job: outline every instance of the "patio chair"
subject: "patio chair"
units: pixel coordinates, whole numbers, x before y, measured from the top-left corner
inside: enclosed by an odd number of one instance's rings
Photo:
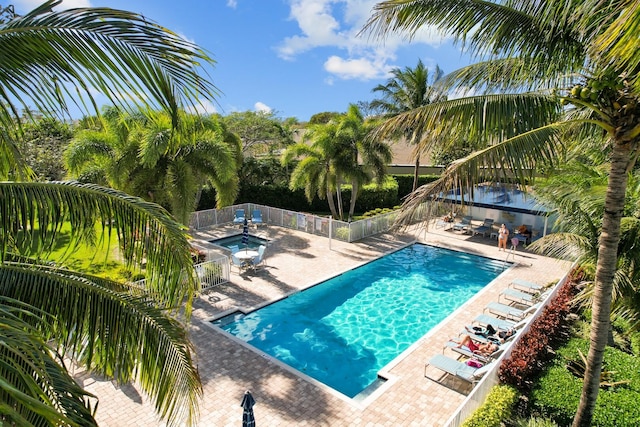
[[[232,266],[237,268],[238,269],[238,273],[241,273],[246,267],[246,263],[242,260],[236,257],[234,252],[231,255],[231,264]]]
[[[495,362],[488,363],[478,368],[467,365],[466,361],[459,361],[441,354],[435,354],[425,365],[424,377],[438,383],[443,379],[449,375],[462,380],[473,385],[479,381],[488,371],[492,369]],[[427,375],[427,370],[430,366],[444,372],[444,373],[440,378],[436,379],[432,378]]]
[[[462,231],[466,233],[470,228],[471,227],[471,223],[472,217],[470,216],[464,216],[461,221],[457,222],[453,224],[453,230],[456,231]]]
[[[231,245],[228,247],[232,254],[233,254],[239,251],[240,249],[238,245]]]
[[[262,215],[260,210],[253,210],[251,220],[252,224],[256,225],[256,227],[259,225],[263,224]]]
[[[487,233],[491,233],[493,226],[494,220],[489,218],[485,218],[482,225],[479,226],[472,229],[473,235],[480,234],[482,234],[484,238],[485,236],[486,238]]]
[[[259,255],[257,257],[252,260],[252,267],[255,269],[258,265],[263,264],[264,264],[264,255],[266,248],[266,246],[262,245],[260,245],[257,251]]]
[[[233,220],[233,223],[236,224],[244,224],[245,218],[245,210],[243,209],[237,209],[235,212],[235,216]]]

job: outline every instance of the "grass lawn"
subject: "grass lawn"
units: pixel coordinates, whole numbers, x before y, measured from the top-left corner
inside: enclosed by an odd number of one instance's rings
[[[111,236],[105,235],[101,241],[99,236],[102,231],[101,226],[96,225],[96,239],[95,244],[84,243],[79,245],[71,251],[69,247],[70,241],[70,227],[67,223],[58,235],[52,247],[42,256],[47,260],[55,262],[68,269],[115,280],[121,281],[130,277],[132,273],[128,273],[120,254],[116,232],[112,231]]]

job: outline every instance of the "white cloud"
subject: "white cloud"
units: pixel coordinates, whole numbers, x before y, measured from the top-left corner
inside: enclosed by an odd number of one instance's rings
[[[256,112],[261,112],[268,113],[272,112],[272,108],[265,104],[261,102],[257,102],[254,104],[254,108]]]
[[[376,63],[366,58],[350,59],[344,59],[337,56],[332,56],[325,62],[324,66],[325,70],[334,75],[342,79],[358,79],[367,80],[382,77],[388,72],[388,66],[383,63]]]
[[[217,108],[211,101],[199,99],[196,104],[192,108],[191,106],[186,108],[187,111],[195,113],[204,115],[209,114],[213,114],[217,112]]]
[[[237,6],[237,1],[235,0],[227,0],[227,6],[235,9]]]
[[[392,34],[382,41],[372,39],[367,36],[358,34],[370,17],[374,6],[380,0],[288,0],[290,5],[290,14],[289,19],[297,22],[300,32],[284,39],[276,49],[278,56],[286,60],[294,59],[298,55],[313,49],[323,47],[332,47],[345,51],[344,55],[333,55],[326,60],[324,66],[326,71],[342,79],[372,79],[384,76],[393,66],[397,49],[410,43],[423,43],[435,46],[440,45],[444,39],[442,35],[432,29],[426,28],[419,30],[410,41],[396,34]]]
[[[12,3],[15,5],[16,9],[20,13],[25,13],[30,11],[41,5],[44,2],[41,0],[14,0]],[[62,10],[74,8],[87,7],[91,7],[91,4],[89,0],[64,0],[60,5],[55,8],[55,10]]]

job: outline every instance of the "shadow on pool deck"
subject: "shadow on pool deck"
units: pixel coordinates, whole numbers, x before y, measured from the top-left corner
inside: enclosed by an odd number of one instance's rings
[[[560,279],[570,267],[567,263],[520,251],[515,258],[520,264],[502,273],[494,282],[426,336],[391,368],[389,373],[394,377],[393,384],[364,408],[342,398],[329,389],[306,380],[211,326],[208,320],[229,310],[240,309],[246,310],[265,304],[334,276],[388,252],[396,250],[417,239],[426,243],[503,260],[507,254],[498,251],[493,240],[432,229],[426,233],[419,228],[405,233],[379,235],[351,244],[333,240],[329,250],[329,239],[269,225],[251,233],[271,239],[266,254],[266,267],[240,275],[232,273],[231,282],[216,287],[196,300],[190,331],[196,350],[196,361],[203,383],[203,395],[198,426],[238,426],[242,416],[241,400],[245,390],[250,390],[257,401],[255,412],[258,425],[279,426],[370,426],[399,425],[442,426],[464,399],[463,394],[423,378],[424,364],[432,354],[441,353],[444,342],[456,334],[479,313],[488,302],[496,300],[499,293],[515,277],[543,284]],[[109,382],[96,382],[87,388],[101,398],[96,417],[101,426],[159,426],[150,401],[143,395],[143,403],[134,402]],[[193,236],[206,240],[235,231],[230,226],[218,229],[194,232]]]

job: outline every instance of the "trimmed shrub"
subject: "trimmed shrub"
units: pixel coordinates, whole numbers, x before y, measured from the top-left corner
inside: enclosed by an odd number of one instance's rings
[[[499,385],[492,388],[483,405],[478,408],[462,425],[462,427],[500,427],[503,420],[511,418],[513,408],[518,398],[518,394],[517,390],[510,386],[506,385]]]
[[[400,201],[412,192],[413,182],[414,177],[413,174],[404,174],[402,175],[392,175],[398,184],[398,198]],[[434,181],[440,177],[437,175],[422,175],[418,177],[418,187]]]
[[[610,387],[602,387],[599,392],[594,412],[593,425],[602,427],[636,425],[640,425],[640,406],[636,403],[640,401],[640,360],[633,356],[612,347],[605,348],[603,371],[609,371],[612,375],[614,381],[631,381],[627,384]],[[578,358],[578,349],[586,354],[588,350],[588,340],[577,338],[573,338],[563,347],[557,350],[557,355],[552,364],[539,379],[531,394],[531,408],[533,412],[540,413],[551,417],[560,425],[570,425],[577,409],[581,393],[583,381],[571,373],[566,367],[568,360]]]

